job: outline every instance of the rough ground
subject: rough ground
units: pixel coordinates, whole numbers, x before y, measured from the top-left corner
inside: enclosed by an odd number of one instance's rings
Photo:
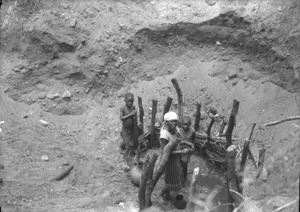
[[[119,107],[123,105],[123,94],[128,91],[142,97],[146,115],[145,122],[149,125],[152,99],[158,99],[158,110],[162,111],[167,95],[175,99],[171,110],[176,110],[176,94],[171,83],[171,78],[177,78],[184,94],[184,113],[193,116],[196,101],[201,103],[203,118],[200,129],[205,131],[208,121],[206,111],[211,105],[228,118],[233,98],[241,101],[234,136],[241,139],[235,144],[240,147],[249,134],[251,126],[254,122],[258,125],[254,132],[254,142],[250,145],[256,155],[263,145],[266,149],[266,180],[256,183],[251,182],[253,171],[251,161],[247,161],[247,188],[244,194],[248,209],[271,211],[298,199],[297,201],[281,211],[297,211],[299,202],[299,122],[292,121],[266,128],[262,124],[289,116],[299,115],[300,32],[300,2],[296,0],[283,1],[277,0],[224,0],[132,1],[128,0],[112,1],[80,0],[48,1],[40,0],[16,1],[6,0],[1,7],[1,87],[0,106],[1,170],[0,203],[4,211],[98,211],[137,210],[137,189],[132,185],[124,169],[125,164],[117,148],[121,140],[120,135]],[[202,175],[214,176],[210,165],[201,158],[194,156],[189,171],[200,165]],[[71,163],[75,166],[68,177],[61,181],[48,181]],[[163,185],[161,181],[156,188],[155,195]],[[41,160],[43,155],[49,157],[48,161]],[[173,210],[172,206],[165,207]]]

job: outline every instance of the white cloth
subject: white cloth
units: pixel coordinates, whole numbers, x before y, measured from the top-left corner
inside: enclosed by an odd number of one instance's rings
[[[168,121],[177,120],[179,119],[178,115],[174,112],[171,111],[167,113],[164,115],[164,121]]]

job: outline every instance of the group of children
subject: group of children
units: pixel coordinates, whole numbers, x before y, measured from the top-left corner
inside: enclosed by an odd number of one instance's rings
[[[160,141],[162,152],[165,146],[170,142],[176,142],[175,149],[173,149],[165,168],[165,184],[166,188],[161,192],[163,196],[168,199],[170,196],[170,191],[179,191],[187,181],[188,168],[188,164],[194,148],[195,131],[191,126],[191,119],[189,116],[185,116],[180,120],[175,112],[169,112],[164,115],[164,121],[160,133]],[[120,146],[120,150],[126,157],[131,154],[134,154],[138,144],[138,136],[137,111],[133,105],[134,99],[134,95],[131,93],[126,93],[124,100],[126,105],[120,108],[120,119],[122,122],[122,129],[121,136],[123,141]]]

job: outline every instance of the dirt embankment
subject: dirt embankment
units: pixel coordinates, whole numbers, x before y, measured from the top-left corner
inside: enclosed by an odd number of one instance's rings
[[[3,127],[6,154],[11,153],[14,157],[5,159],[5,166],[15,166],[6,170],[7,190],[15,189],[15,193],[8,195],[7,200],[36,208],[63,205],[64,200],[77,200],[76,208],[101,208],[101,204],[108,205],[127,198],[135,202],[136,189],[127,184],[120,165],[113,167],[120,162],[120,157],[115,157],[119,139],[118,107],[124,103],[120,99],[126,90],[143,97],[146,114],[150,115],[151,99],[158,98],[160,106],[168,96],[174,97],[174,111],[176,107],[176,96],[170,82],[171,77],[177,77],[184,92],[185,113],[193,115],[195,102],[202,102],[204,115],[208,106],[215,106],[224,116],[230,110],[232,99],[237,98],[242,103],[235,136],[245,138],[253,121],[263,124],[267,121],[299,113],[299,98],[296,93],[300,91],[299,75],[300,69],[300,28],[299,1],[232,1],[222,0],[209,4],[204,1],[117,1],[43,1],[5,1],[1,12],[1,57],[1,84],[5,97],[2,103],[5,109],[0,115],[8,125]],[[269,180],[253,187],[249,192],[250,198],[258,201],[261,208],[276,208],[290,201],[297,193],[297,183],[299,168],[297,137],[300,126],[291,124],[282,127],[256,131],[257,146],[266,145]],[[78,161],[70,178],[71,187],[66,183],[52,185],[43,183],[49,173],[57,171],[56,167],[66,161]],[[41,152],[54,156],[50,168],[46,168],[37,155]],[[41,119],[49,119],[49,127],[44,127],[35,123]],[[205,130],[207,121],[205,116],[200,129]],[[18,155],[25,158],[25,162],[18,162]],[[32,195],[25,194],[29,186],[32,190]],[[22,176],[26,176],[29,181],[21,181]],[[24,155],[22,148],[30,151]],[[72,206],[64,204],[60,209]],[[27,143],[33,139],[37,144]],[[283,202],[278,202],[275,198],[281,198]],[[34,169],[20,169],[28,166]],[[282,173],[290,173],[289,177]]]

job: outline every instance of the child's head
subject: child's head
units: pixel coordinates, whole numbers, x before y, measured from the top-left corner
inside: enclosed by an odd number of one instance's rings
[[[133,105],[134,99],[134,95],[131,93],[126,93],[125,96],[124,100],[126,104],[127,107],[131,107]]]
[[[181,125],[184,131],[185,129],[185,131],[189,130],[189,129],[191,125],[191,118],[189,116],[185,116],[182,118],[182,122]]]

